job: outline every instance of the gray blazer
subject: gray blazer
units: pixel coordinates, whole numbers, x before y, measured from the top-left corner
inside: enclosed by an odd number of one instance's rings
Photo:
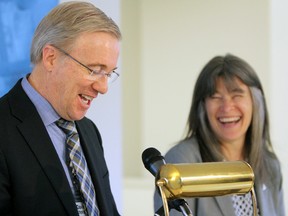
[[[270,162],[275,165],[275,173],[274,178],[271,178],[273,182],[268,185],[273,185],[273,187],[268,187],[264,184],[259,184],[255,183],[255,189],[257,201],[257,205],[260,211],[260,216],[285,216],[284,202],[283,198],[282,177],[278,161],[274,160]],[[194,199],[196,198],[189,198],[185,199],[187,202],[194,216],[234,216],[235,214],[234,209],[232,203],[231,195],[227,195],[225,196],[209,197]],[[166,163],[198,163],[202,162],[198,142],[194,139],[189,139],[191,140],[184,141],[171,148],[165,156]],[[156,212],[162,205],[162,200],[157,191],[154,194],[154,208]],[[172,209],[170,212],[170,216],[181,216],[182,213]]]

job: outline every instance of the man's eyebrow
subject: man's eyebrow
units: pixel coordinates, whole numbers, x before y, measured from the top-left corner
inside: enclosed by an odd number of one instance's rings
[[[93,63],[95,64],[91,63],[93,64],[87,64],[87,66],[92,68],[95,67],[107,68],[107,66],[103,64],[99,64],[95,63],[97,64]],[[112,71],[116,70],[119,68],[117,67],[116,67],[111,70]]]

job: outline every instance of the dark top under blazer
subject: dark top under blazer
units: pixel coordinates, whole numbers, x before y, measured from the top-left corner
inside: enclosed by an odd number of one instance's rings
[[[46,129],[35,107],[24,91],[19,80],[17,84],[12,88],[10,92],[0,99],[0,216],[12,215],[15,216],[19,215],[24,216],[77,216],[78,214],[75,204],[73,195],[59,158]],[[92,121],[84,117],[81,121],[75,121],[79,134],[83,151],[85,155],[97,196],[97,200],[101,216],[119,216],[111,190],[109,180],[109,174],[104,157],[101,137],[98,130]]]

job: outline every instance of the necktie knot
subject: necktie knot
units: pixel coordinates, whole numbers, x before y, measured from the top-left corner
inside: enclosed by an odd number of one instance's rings
[[[56,121],[57,126],[61,128],[67,136],[69,136],[73,134],[77,133],[75,122],[71,121],[68,121],[62,118],[60,118],[60,119]]]

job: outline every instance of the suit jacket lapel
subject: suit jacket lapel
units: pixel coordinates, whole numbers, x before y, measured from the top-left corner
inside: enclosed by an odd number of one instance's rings
[[[63,168],[46,129],[36,109],[23,90],[19,81],[16,85],[14,89],[14,94],[9,100],[11,104],[12,109],[12,113],[22,122],[18,126],[19,131],[21,132],[24,138],[37,159],[44,172],[45,172],[52,186],[69,214],[70,215],[78,215],[73,196]]]

